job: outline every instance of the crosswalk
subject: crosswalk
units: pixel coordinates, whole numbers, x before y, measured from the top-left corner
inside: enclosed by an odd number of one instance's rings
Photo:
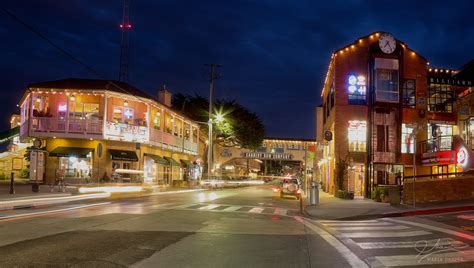
[[[298,210],[287,209],[276,207],[254,206],[247,206],[243,205],[235,206],[237,205],[219,204],[211,204],[200,203],[196,204],[182,204],[178,205],[174,204],[170,206],[164,205],[155,207],[159,208],[170,209],[194,210],[201,211],[224,212],[233,212],[255,214],[265,214],[283,216],[291,216],[300,215]]]
[[[428,228],[424,224],[401,221],[394,221],[387,219],[380,219],[376,220],[356,221],[315,221],[322,227],[336,237],[370,267],[393,267],[431,265],[456,267],[459,265],[468,265],[468,267],[474,267],[474,248],[469,238],[465,234],[436,227]]]

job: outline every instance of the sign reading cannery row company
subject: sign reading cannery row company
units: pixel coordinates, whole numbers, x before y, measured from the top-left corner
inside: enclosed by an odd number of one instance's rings
[[[293,155],[289,154],[281,153],[269,153],[251,152],[246,152],[242,153],[242,155],[244,158],[248,158],[267,159],[274,159],[289,160],[293,159]]]

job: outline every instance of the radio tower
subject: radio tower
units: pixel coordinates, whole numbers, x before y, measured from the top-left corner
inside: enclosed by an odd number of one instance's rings
[[[129,54],[129,32],[132,27],[129,21],[129,0],[123,0],[123,14],[122,23],[120,24],[120,28],[122,33],[121,40],[121,45],[120,64],[119,77],[119,81],[124,82],[128,82],[128,76]]]

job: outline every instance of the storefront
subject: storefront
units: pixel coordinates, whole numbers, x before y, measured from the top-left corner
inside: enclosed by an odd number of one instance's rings
[[[348,174],[348,191],[353,192],[355,197],[364,197],[365,189],[365,165],[363,164],[355,163],[349,167]]]
[[[58,157],[58,163],[57,167],[55,171],[56,177],[69,178],[75,178],[88,179],[92,178],[93,154],[94,149],[90,148],[68,147],[57,147],[49,153],[50,157]]]
[[[142,170],[140,170],[138,162],[138,158],[137,154],[133,151],[109,149],[108,150],[111,162],[112,170],[112,178],[114,181],[131,182],[142,182],[143,180]]]
[[[169,162],[169,164],[166,168],[165,177],[165,183],[167,184],[174,185],[173,181],[178,181],[182,180],[183,176],[181,166],[181,164],[172,158],[170,157],[166,157],[166,156],[163,158]]]
[[[167,165],[168,166],[169,166],[169,162],[163,158],[157,155],[149,154],[145,154],[144,157],[144,182],[147,183],[157,183],[161,184],[165,183],[164,180]]]

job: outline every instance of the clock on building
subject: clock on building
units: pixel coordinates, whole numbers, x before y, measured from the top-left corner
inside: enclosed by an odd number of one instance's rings
[[[383,53],[390,54],[395,51],[396,46],[396,42],[395,38],[391,35],[387,33],[383,33],[379,38],[379,46]]]

